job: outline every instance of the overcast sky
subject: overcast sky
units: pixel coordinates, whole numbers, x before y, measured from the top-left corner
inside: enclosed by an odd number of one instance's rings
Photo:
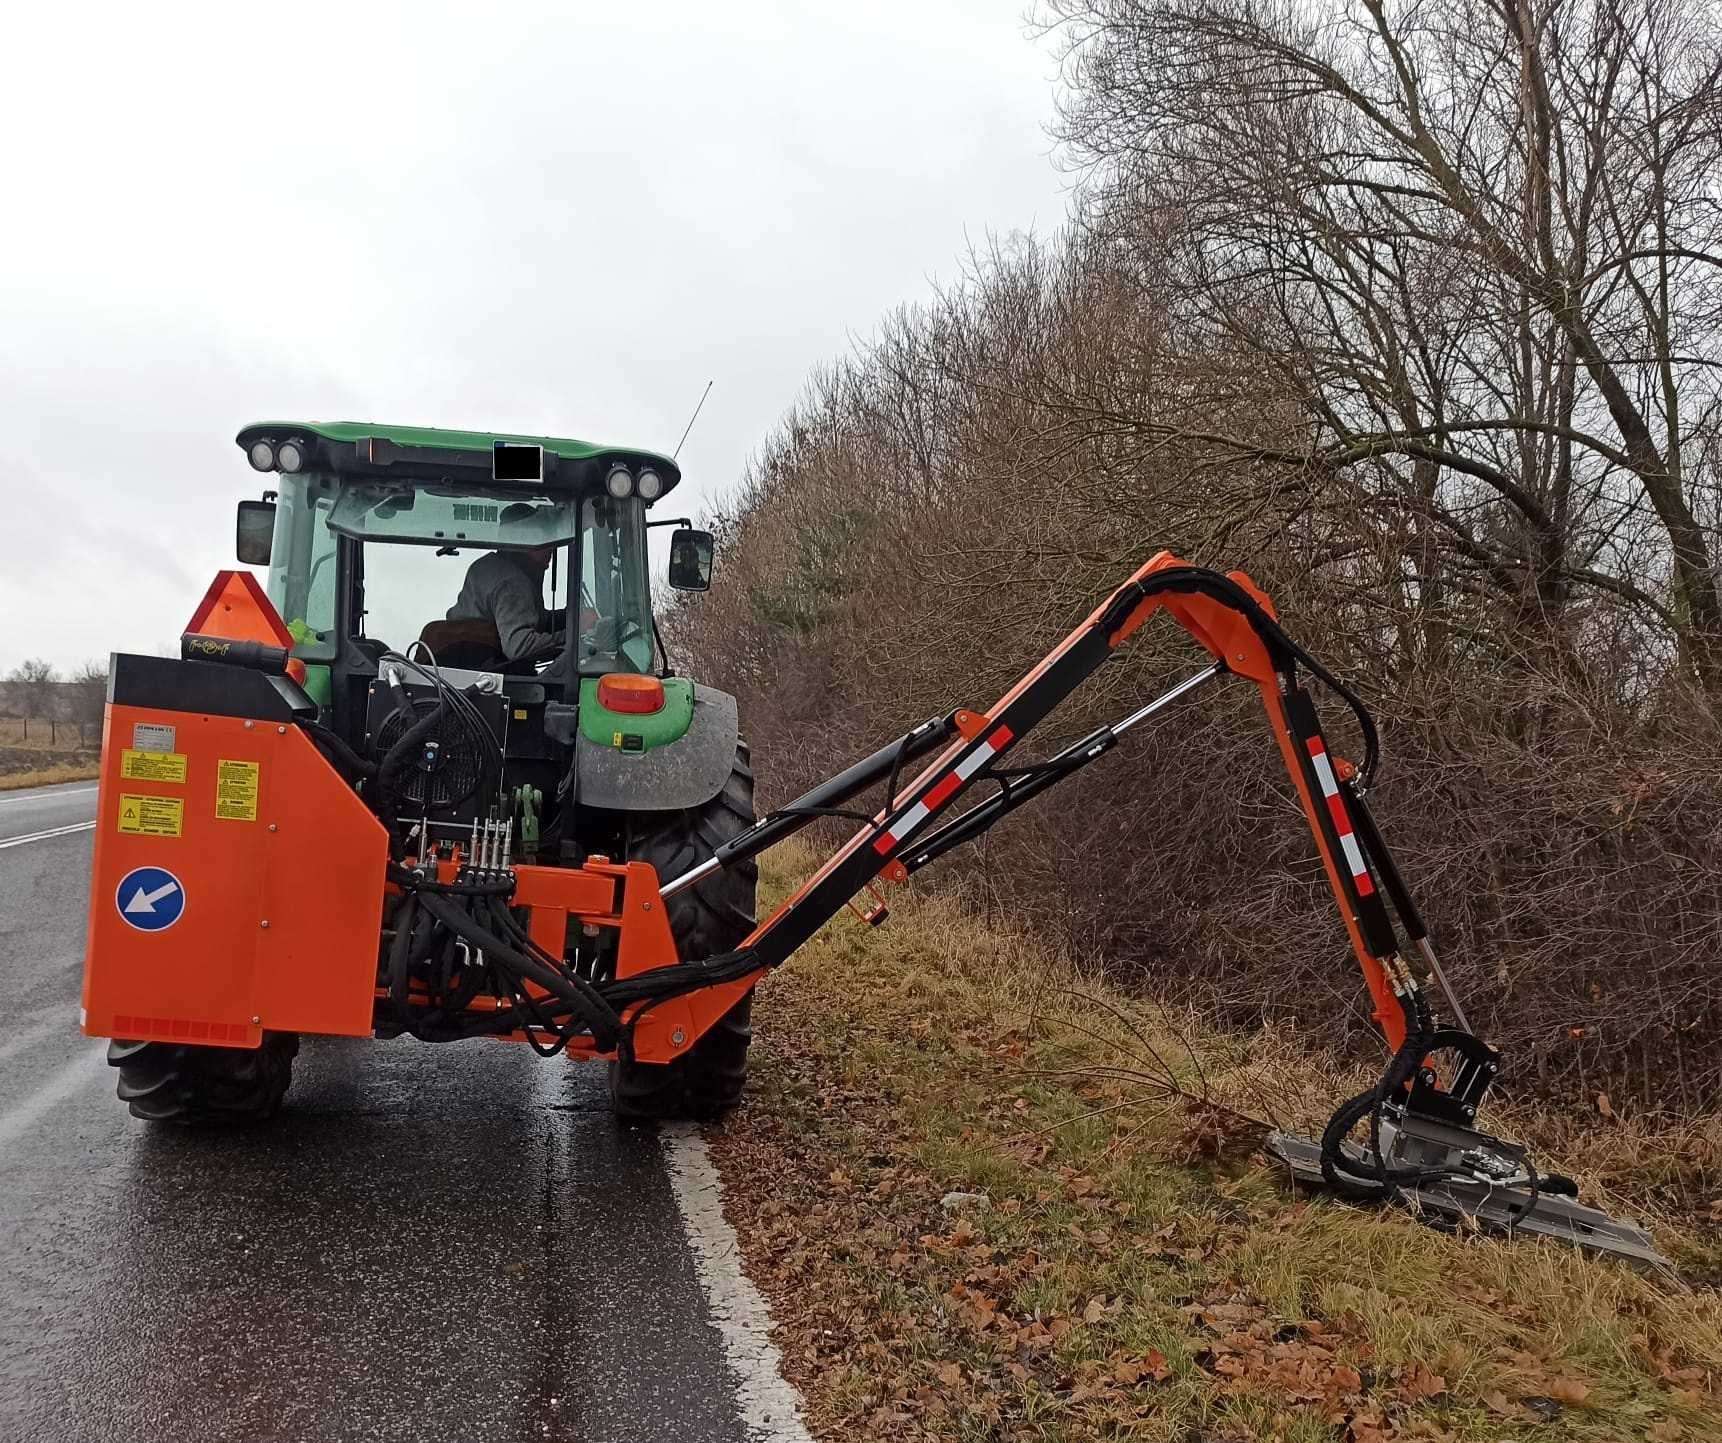
[[[708,378],[717,386],[682,456],[685,498],[696,505],[728,488],[820,361],[847,350],[890,309],[953,277],[970,242],[1062,222],[1065,184],[1049,160],[1052,54],[1024,30],[1022,0],[874,0],[871,4],[348,4],[10,6],[0,61],[0,617],[0,672],[35,654],[67,667],[110,652],[173,646],[213,570],[231,564],[233,502],[261,489],[231,437],[251,419],[370,420],[554,434],[671,448]]]

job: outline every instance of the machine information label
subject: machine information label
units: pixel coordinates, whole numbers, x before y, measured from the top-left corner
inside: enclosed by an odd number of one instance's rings
[[[183,830],[184,799],[123,793],[119,796],[118,829],[121,833],[163,837],[181,837]]]
[[[256,821],[259,789],[260,764],[252,761],[222,760],[218,762],[215,815],[218,819]]]
[[[123,779],[179,783],[185,783],[187,772],[187,759],[184,754],[123,749],[121,773]]]
[[[133,745],[140,752],[170,753],[174,751],[176,739],[176,727],[171,725],[135,723]]]

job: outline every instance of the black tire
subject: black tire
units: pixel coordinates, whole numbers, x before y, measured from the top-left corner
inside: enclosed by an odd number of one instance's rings
[[[753,997],[750,990],[682,1057],[664,1065],[618,1059],[610,1064],[611,1093],[617,1118],[630,1122],[714,1118],[739,1104],[745,1086]],[[675,878],[711,856],[719,846],[754,825],[754,781],[746,742],[739,742],[733,773],[723,789],[700,808],[631,817],[630,859],[650,861],[661,879]],[[682,959],[701,959],[735,949],[755,926],[757,867],[751,860],[722,870],[706,881],[667,900],[671,930]]]
[[[300,1044],[296,1033],[266,1033],[259,1048],[249,1049],[116,1040],[110,1043],[107,1062],[120,1070],[116,1092],[135,1117],[152,1123],[239,1125],[269,1120],[279,1111],[291,1077],[292,1062]]]

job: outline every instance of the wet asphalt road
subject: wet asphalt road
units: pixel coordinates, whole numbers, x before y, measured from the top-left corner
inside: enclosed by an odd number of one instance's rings
[[[95,813],[92,783],[32,793],[0,793],[0,955],[11,1009],[0,1035],[0,1441],[161,1439],[163,1443],[340,1443],[387,1440],[745,1443],[719,1341],[697,1281],[656,1136],[617,1129],[608,1113],[602,1068],[538,1059],[523,1048],[479,1042],[451,1046],[307,1039],[285,1113],[265,1129],[210,1136],[135,1123],[116,1099],[101,1044],[76,1027],[91,834],[86,830],[5,847],[6,840],[79,823]]]

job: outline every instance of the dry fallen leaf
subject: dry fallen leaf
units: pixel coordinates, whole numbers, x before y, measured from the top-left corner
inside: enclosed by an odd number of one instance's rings
[[[950,1388],[959,1388],[963,1382],[963,1375],[961,1367],[955,1363],[947,1362],[938,1366],[935,1370],[935,1375],[941,1383]]]
[[[1421,1365],[1413,1365],[1400,1377],[1396,1389],[1408,1402],[1415,1402],[1443,1395],[1447,1390],[1447,1384],[1444,1377]]]
[[[1575,1405],[1584,1403],[1591,1393],[1590,1386],[1579,1379],[1568,1376],[1556,1378],[1547,1384],[1543,1391],[1546,1395],[1561,1403]]]
[[[1676,1443],[1684,1437],[1685,1430],[1680,1423],[1670,1418],[1652,1423],[1646,1434],[1651,1443]]]

